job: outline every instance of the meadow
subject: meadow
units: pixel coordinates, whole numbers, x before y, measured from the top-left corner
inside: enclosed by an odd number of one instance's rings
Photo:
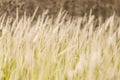
[[[0,35],[0,80],[119,80],[120,78],[120,19],[115,17],[115,15],[112,16],[107,19],[103,23],[101,19],[95,20],[93,15],[85,16],[81,17],[77,17],[73,19],[64,12],[59,12],[59,13],[55,19],[46,15],[46,12],[42,13],[44,14],[38,16],[37,20],[34,21],[34,14],[32,17],[28,17],[24,16],[20,18],[18,16],[14,19],[4,16],[6,15],[0,16],[0,30],[1,28]]]

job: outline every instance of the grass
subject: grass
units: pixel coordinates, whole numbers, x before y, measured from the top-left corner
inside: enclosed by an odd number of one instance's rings
[[[58,13],[62,6],[63,9],[68,11],[70,15],[75,16],[84,16],[85,13],[89,13],[91,8],[93,12],[92,12],[96,17],[101,16],[105,19],[106,18],[107,18],[113,14],[114,11],[116,14],[116,16],[120,16],[120,9],[119,11],[120,0],[0,0],[0,15],[1,15],[5,13],[6,13],[8,17],[9,16],[15,17],[16,13],[16,9],[18,9],[19,14],[21,17],[24,13],[25,11],[27,14],[27,16],[31,16],[34,12],[35,8],[39,6],[39,11],[38,9],[37,15],[42,14],[43,11],[45,10],[49,10],[49,15],[54,15],[54,16]]]
[[[115,19],[114,15],[112,16],[104,22],[98,21],[98,23],[94,20],[94,16],[74,18],[72,21],[70,17],[66,22],[65,19],[68,16],[62,12],[60,12],[58,16],[54,19],[49,17],[44,14],[39,16],[37,20],[36,21],[32,21],[34,16],[27,19],[25,15],[20,19],[17,18],[13,20],[10,18],[5,19],[4,20],[5,16],[1,16],[0,20],[0,27],[2,30],[0,40],[0,80],[119,80],[120,78],[120,40],[119,42],[120,36],[120,25],[119,18]]]

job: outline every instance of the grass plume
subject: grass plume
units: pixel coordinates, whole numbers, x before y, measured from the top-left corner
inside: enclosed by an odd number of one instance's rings
[[[114,15],[112,16],[104,22],[100,22],[100,20],[98,23],[94,20],[94,16],[74,18],[72,21],[70,17],[66,22],[66,16],[65,14],[61,12],[55,19],[51,18],[48,15],[47,18],[44,14],[39,16],[37,20],[34,22],[30,20],[33,18],[26,18],[26,16],[25,16],[20,19],[16,18],[13,22],[11,18],[4,19],[4,16],[1,16],[0,28],[2,29],[0,40],[0,79],[3,80],[118,80],[120,77],[120,40],[119,42],[120,36],[120,31],[119,18],[115,19]],[[98,24],[97,26],[97,27],[94,25]]]

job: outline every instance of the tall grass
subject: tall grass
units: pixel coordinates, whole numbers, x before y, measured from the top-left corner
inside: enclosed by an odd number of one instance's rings
[[[39,16],[37,20],[32,22],[33,18],[28,18],[24,15],[21,19],[17,18],[13,20],[10,18],[5,19],[5,16],[1,16],[0,21],[0,27],[2,30],[0,40],[0,80],[119,80],[120,78],[120,40],[119,42],[120,36],[120,23],[119,18],[115,19],[114,15],[112,16],[104,22],[98,21],[97,23],[94,19],[94,16],[74,18],[72,21],[70,17],[66,22],[65,18],[66,20],[67,15],[62,12],[54,19],[49,17],[44,14]]]

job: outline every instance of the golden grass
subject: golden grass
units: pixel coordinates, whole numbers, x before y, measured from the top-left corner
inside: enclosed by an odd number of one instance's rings
[[[119,42],[120,36],[120,30],[119,19],[114,19],[114,15],[112,16],[103,23],[99,22],[96,29],[96,21],[94,20],[94,16],[76,18],[72,20],[69,18],[66,22],[64,19],[66,18],[66,14],[60,12],[58,16],[53,21],[53,18],[50,18],[44,14],[39,16],[37,21],[32,21],[32,18],[26,18],[26,16],[25,16],[20,19],[16,18],[10,25],[10,23],[12,19],[8,18],[4,21],[4,16],[1,16],[0,28],[2,29],[0,40],[0,80],[119,80],[120,78],[120,40]]]

